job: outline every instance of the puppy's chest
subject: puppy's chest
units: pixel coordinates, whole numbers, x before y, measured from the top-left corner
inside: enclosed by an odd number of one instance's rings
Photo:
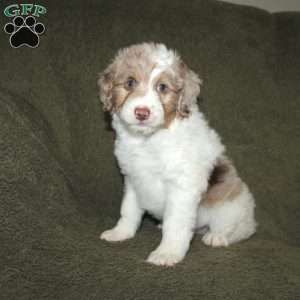
[[[117,158],[122,171],[126,175],[142,177],[146,177],[150,176],[162,179],[167,175],[171,157],[169,152],[164,145],[156,143],[131,143],[124,141],[117,141],[115,145],[115,154]]]
[[[166,152],[158,146],[153,147],[144,144],[132,145],[120,145],[116,145],[115,151],[122,173],[130,178],[131,184],[133,184],[135,190],[138,195],[138,200],[143,208],[158,218],[162,217],[165,205],[166,197],[168,170],[170,161]]]

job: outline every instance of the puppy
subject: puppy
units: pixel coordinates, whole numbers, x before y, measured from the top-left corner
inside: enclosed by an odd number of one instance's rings
[[[112,242],[121,241],[132,238],[138,229],[145,211],[162,221],[162,239],[160,244],[149,256],[147,261],[157,265],[171,266],[181,261],[187,253],[192,237],[197,230],[204,233],[202,240],[207,245],[215,247],[226,246],[250,237],[255,231],[256,225],[254,214],[254,200],[246,185],[239,177],[231,161],[226,157],[224,148],[217,133],[209,127],[203,115],[199,110],[196,102],[199,94],[201,81],[197,75],[184,64],[179,55],[162,44],[144,43],[120,50],[111,64],[101,73],[98,81],[100,98],[106,111],[110,111],[112,118],[112,125],[116,133],[115,152],[121,171],[124,176],[124,194],[121,207],[121,216],[115,227],[102,233],[100,239]]]

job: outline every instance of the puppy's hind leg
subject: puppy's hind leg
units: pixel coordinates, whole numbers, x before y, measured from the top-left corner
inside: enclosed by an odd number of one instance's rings
[[[241,193],[233,199],[232,199],[219,203],[212,207],[208,207],[200,205],[198,217],[199,220],[206,218],[209,229],[203,236],[202,241],[207,245],[215,247],[226,246],[248,238],[255,232],[256,224],[254,217],[254,210],[255,206],[253,198],[246,185],[244,183]]]
[[[240,241],[249,237],[255,232],[256,224],[254,216],[254,211],[255,205],[253,197],[245,183],[239,178],[233,164],[225,157],[221,157],[218,161],[211,175],[209,182],[209,186],[203,200],[200,204],[198,212],[197,227],[208,226],[209,230],[204,235],[202,239],[205,244],[215,247],[224,246]]]

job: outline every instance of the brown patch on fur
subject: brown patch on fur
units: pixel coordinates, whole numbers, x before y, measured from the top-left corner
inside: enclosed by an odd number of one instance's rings
[[[171,72],[166,71],[160,74],[159,73],[157,80],[154,80],[154,88],[158,89],[156,88],[161,84],[165,84],[167,87],[166,91],[162,92],[158,92],[159,97],[163,107],[164,111],[165,120],[164,127],[168,128],[171,123],[175,118],[177,114],[178,103],[182,89],[183,85],[183,81],[181,77],[174,75],[175,72],[171,73]]]
[[[112,109],[113,111],[117,111],[120,110],[123,105],[126,101],[128,97],[129,97],[131,93],[125,89],[124,90],[123,84],[119,86],[115,86],[112,90]]]
[[[140,82],[138,87],[134,90],[130,91],[124,87],[125,83],[124,81],[124,83],[120,83],[113,86],[112,91],[112,100],[111,98],[112,106],[112,111],[119,111],[122,107],[129,97],[141,97],[145,95],[146,91],[145,87],[143,82]]]
[[[200,93],[200,85],[202,84],[202,80],[199,78],[197,74],[190,69],[182,62],[181,61],[180,68],[180,73],[181,75],[184,79],[184,86],[183,91],[179,100],[178,107],[178,116],[182,118],[187,117],[189,116],[190,112],[190,107],[197,102],[197,98]]]
[[[229,159],[225,157],[221,157],[217,162],[210,176],[209,181],[207,192],[205,194],[201,203],[202,206],[211,207],[221,202],[226,201],[231,201],[235,199],[241,192],[243,188],[243,184],[242,180],[238,176],[236,170],[232,163]]]
[[[99,74],[99,78],[97,82],[99,89],[99,95],[100,99],[103,104],[103,110],[106,111],[111,111],[113,107],[112,98],[113,81],[114,75],[114,67],[115,66],[111,65],[101,74]]]
[[[169,127],[172,122],[176,117],[177,113],[176,114],[177,108],[178,96],[172,97],[174,94],[173,95],[169,97],[172,98],[166,103],[163,102],[162,104],[164,109],[165,118],[164,127],[167,128]]]

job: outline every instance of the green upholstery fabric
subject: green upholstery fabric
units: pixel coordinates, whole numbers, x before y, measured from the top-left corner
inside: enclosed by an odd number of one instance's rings
[[[300,298],[300,166],[299,162],[300,52],[300,13],[269,14],[261,10],[206,0],[96,1],[52,1],[38,2],[48,8],[48,14],[39,19],[47,28],[37,49],[24,48],[12,49],[4,32],[0,34],[1,61],[0,68],[0,299],[69,299],[264,299],[292,300]],[[224,249],[213,249],[203,245],[200,236],[196,236],[185,260],[174,268],[159,268],[145,263],[145,257],[159,244],[160,232],[149,218],[145,218],[142,228],[134,239],[120,244],[109,244],[99,240],[99,234],[117,221],[122,193],[122,182],[113,153],[113,135],[98,99],[96,81],[98,72],[104,69],[119,48],[144,41],[158,41],[178,50],[184,59],[204,80],[201,108],[222,137],[241,175],[254,193],[257,203],[258,233],[249,240]],[[1,29],[8,19],[2,15]],[[3,8],[12,1],[0,1]]]

